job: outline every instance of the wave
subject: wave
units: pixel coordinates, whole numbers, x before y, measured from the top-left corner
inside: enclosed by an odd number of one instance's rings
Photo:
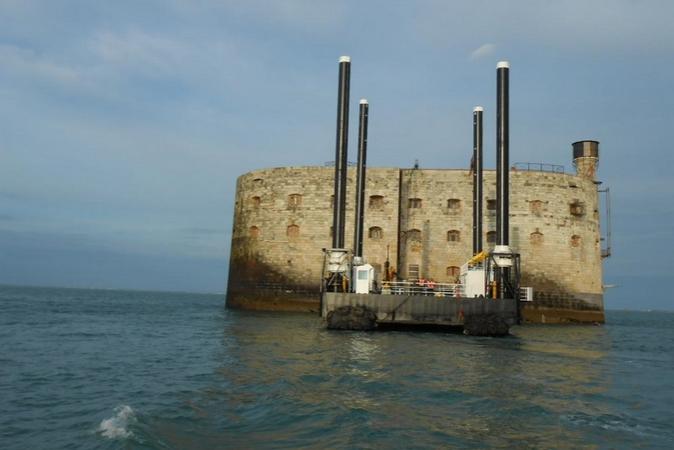
[[[136,421],[136,418],[133,409],[127,405],[119,405],[114,410],[114,414],[112,417],[102,420],[97,431],[103,436],[112,439],[122,439],[131,437],[133,434],[128,428],[128,426]]]

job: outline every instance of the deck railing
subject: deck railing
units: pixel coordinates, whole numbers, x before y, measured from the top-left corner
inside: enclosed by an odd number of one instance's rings
[[[421,283],[414,281],[400,281],[382,282],[381,294],[402,295],[420,295],[442,297],[451,297],[460,298],[465,297],[463,285],[459,284],[441,283]],[[520,287],[520,301],[533,301],[533,289],[530,287]]]
[[[422,295],[442,297],[463,297],[463,286],[459,284],[439,283],[428,282],[426,283],[421,283],[413,281],[398,281],[394,282],[382,282],[382,294],[405,295]]]

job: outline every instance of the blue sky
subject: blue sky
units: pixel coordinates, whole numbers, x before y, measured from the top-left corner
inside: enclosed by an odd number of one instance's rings
[[[670,253],[674,250],[674,158],[671,146],[674,56],[674,3],[667,1],[419,1],[414,2],[294,0],[275,1],[60,1],[0,0],[0,279],[1,283],[223,292],[226,277],[236,176],[261,167],[322,164],[333,158],[338,56],[352,56],[351,111],[361,96],[370,99],[369,166],[410,166],[418,158],[422,167],[467,167],[472,144],[472,107],[485,106],[486,165],[494,166],[495,63],[502,58],[511,62],[511,160],[557,163],[572,171],[570,142],[581,139],[601,140],[600,178],[612,191],[614,256],[605,263],[605,282],[619,285],[607,293],[608,308],[674,308],[674,299],[667,297]],[[351,116],[350,151],[354,155],[357,117]]]

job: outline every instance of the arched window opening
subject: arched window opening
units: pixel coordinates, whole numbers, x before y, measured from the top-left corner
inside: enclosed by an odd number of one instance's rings
[[[256,226],[251,226],[249,229],[249,237],[252,239],[258,239],[260,236],[260,228]]]
[[[410,229],[412,230],[408,230],[406,234],[406,238],[408,242],[420,242],[421,240],[421,230],[415,229]]]
[[[384,206],[384,197],[380,195],[373,195],[369,197],[369,208],[372,209],[382,209]]]
[[[487,210],[496,210],[496,200],[494,199],[487,199],[487,206],[486,204]]]
[[[541,214],[543,210],[543,202],[540,200],[533,200],[529,202],[530,210],[533,214]]]
[[[298,225],[292,224],[287,227],[287,237],[291,239],[295,239],[299,237],[300,232],[300,228]]]
[[[291,208],[296,208],[302,205],[302,196],[301,194],[293,193],[295,194],[290,194],[288,197],[288,207]]]
[[[413,209],[420,209],[422,206],[422,199],[418,198],[409,198],[408,201],[408,208]]]
[[[369,228],[369,232],[368,234],[369,238],[375,240],[379,240],[383,238],[383,231],[381,227],[374,226]]]
[[[461,199],[452,198],[447,200],[447,208],[450,210],[456,210],[460,209],[461,205]]]
[[[252,208],[256,209],[260,207],[261,201],[261,197],[257,196],[253,196],[251,199],[251,204]]]
[[[530,242],[535,245],[542,244],[543,240],[543,233],[540,232],[538,228],[533,232],[530,235]]]
[[[570,214],[573,216],[579,217],[584,215],[585,213],[585,206],[582,202],[578,201],[574,201],[569,205],[570,209]]]
[[[460,231],[458,230],[449,230],[447,233],[447,241],[450,242],[459,242],[460,240]]]
[[[486,233],[486,242],[489,244],[495,244],[496,240],[496,232],[494,231],[490,231]]]
[[[450,281],[455,283],[459,281],[460,269],[458,266],[450,266],[446,267],[446,274]]]
[[[582,243],[581,236],[577,235],[572,235],[571,240],[571,246],[574,247],[580,247],[581,243]]]

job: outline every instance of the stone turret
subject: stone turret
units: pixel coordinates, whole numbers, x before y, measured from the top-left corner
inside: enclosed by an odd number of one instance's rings
[[[575,141],[572,145],[573,149],[573,162],[578,176],[584,177],[595,181],[599,160],[599,142],[592,140]]]

